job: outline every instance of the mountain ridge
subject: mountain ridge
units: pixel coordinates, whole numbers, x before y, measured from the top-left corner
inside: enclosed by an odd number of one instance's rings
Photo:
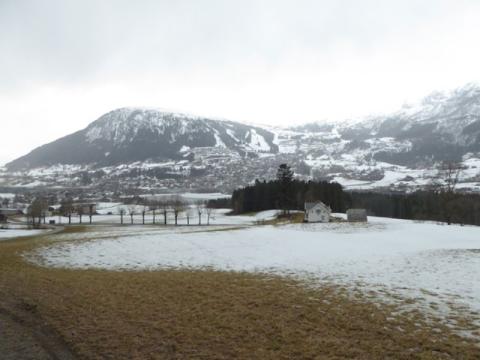
[[[243,153],[262,151],[275,153],[279,148],[273,143],[274,135],[261,128],[242,124],[227,120],[215,120],[203,117],[162,111],[152,108],[140,108],[126,107],[113,110],[103,115],[83,129],[37,148],[23,156],[5,165],[8,170],[18,170],[58,164],[86,164],[111,165],[123,162],[131,162],[152,159],[178,159],[186,155],[179,150],[186,147],[208,147],[221,146]]]
[[[351,187],[414,188],[425,186],[433,179],[437,165],[444,161],[463,162],[469,168],[464,177],[471,187],[480,187],[480,85],[468,84],[461,88],[446,93],[434,92],[415,104],[405,105],[394,113],[367,117],[361,121],[349,122],[310,123],[286,128],[254,126],[222,119],[218,120],[149,108],[120,108],[103,115],[84,129],[38,148],[7,165],[8,171],[26,174],[39,174],[34,169],[54,167],[59,165],[81,166],[84,172],[93,172],[102,167],[110,177],[125,177],[152,176],[149,183],[176,186],[181,178],[183,187],[191,183],[208,184],[214,188],[242,186],[256,178],[267,179],[274,177],[273,169],[281,162],[291,163],[297,171],[297,175],[310,179],[334,180]],[[170,175],[177,183],[170,184],[167,180]],[[154,167],[163,169],[153,171]]]

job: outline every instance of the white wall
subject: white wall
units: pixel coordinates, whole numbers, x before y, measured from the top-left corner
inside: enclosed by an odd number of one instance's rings
[[[308,222],[329,222],[329,219],[330,215],[327,211],[320,208],[313,208],[308,211]]]

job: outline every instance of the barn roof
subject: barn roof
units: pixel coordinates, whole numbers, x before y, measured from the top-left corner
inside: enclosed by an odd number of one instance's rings
[[[23,211],[21,209],[11,208],[0,208],[0,213],[3,214],[10,214],[10,215],[19,213]]]
[[[316,201],[318,202],[305,202],[305,210],[308,211],[317,206],[318,205],[319,205],[330,211],[330,208],[322,202],[320,201]]]

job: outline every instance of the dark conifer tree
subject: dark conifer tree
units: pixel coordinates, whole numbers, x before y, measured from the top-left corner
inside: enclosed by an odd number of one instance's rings
[[[278,196],[279,208],[283,210],[285,214],[286,214],[291,206],[292,198],[292,185],[294,174],[290,167],[286,164],[281,164],[278,169],[276,177],[280,187]]]

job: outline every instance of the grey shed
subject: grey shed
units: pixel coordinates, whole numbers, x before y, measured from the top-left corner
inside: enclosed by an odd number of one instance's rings
[[[347,212],[347,220],[350,222],[367,222],[367,213],[366,209],[348,209]]]

